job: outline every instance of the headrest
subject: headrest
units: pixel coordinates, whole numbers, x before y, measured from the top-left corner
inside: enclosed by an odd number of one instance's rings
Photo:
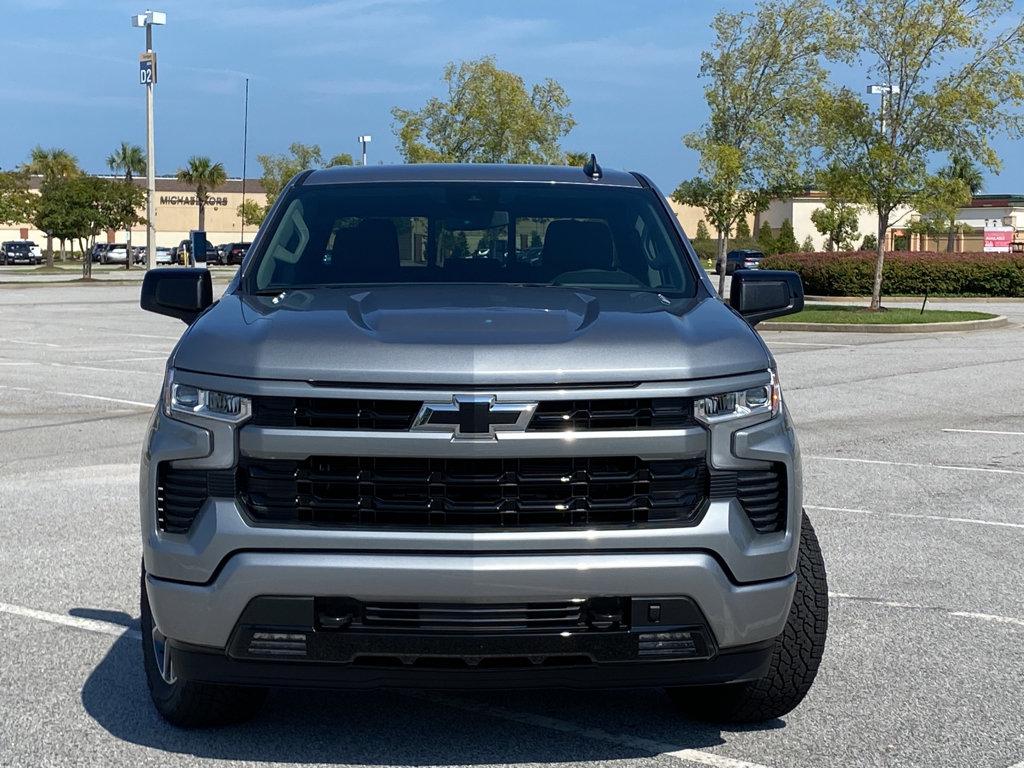
[[[548,226],[544,238],[541,257],[543,264],[553,271],[554,275],[583,270],[613,270],[613,243],[610,230],[604,222],[564,219],[552,221]]]
[[[354,227],[341,229],[336,233],[333,250],[336,268],[344,271],[340,278],[345,281],[362,281],[373,282],[390,280],[400,265],[399,247],[396,227],[392,221],[385,219],[363,219]]]

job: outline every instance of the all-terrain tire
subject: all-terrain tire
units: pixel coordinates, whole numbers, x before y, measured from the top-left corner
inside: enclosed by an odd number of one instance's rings
[[[258,713],[266,698],[267,690],[262,688],[219,685],[186,680],[176,676],[170,684],[164,678],[157,663],[153,635],[153,619],[148,600],[143,569],[141,584],[141,617],[142,651],[145,673],[152,700],[157,710],[164,719],[175,726],[190,728],[218,726],[242,722],[250,719]]]
[[[824,650],[828,620],[828,594],[825,567],[818,539],[805,512],[802,518],[795,596],[783,633],[775,640],[767,673],[762,678],[751,682],[703,687],[680,687],[667,690],[670,698],[687,716],[704,721],[735,723],[754,723],[778,718],[794,709],[806,696],[816,676]]]

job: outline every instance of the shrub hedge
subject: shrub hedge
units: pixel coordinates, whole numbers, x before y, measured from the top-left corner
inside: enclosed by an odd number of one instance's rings
[[[1024,297],[1024,254],[1002,253],[887,252],[883,272],[883,294],[888,296],[901,295],[946,295]],[[768,257],[761,263],[761,268],[791,270],[800,273],[807,294],[830,296],[871,296],[876,255],[872,252],[844,252],[787,253]]]

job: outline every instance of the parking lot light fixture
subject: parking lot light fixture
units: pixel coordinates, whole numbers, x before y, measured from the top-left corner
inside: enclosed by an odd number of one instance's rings
[[[153,107],[153,89],[156,79],[157,66],[153,47],[152,26],[166,24],[166,12],[147,10],[142,13],[131,15],[131,27],[144,27],[146,32],[146,54],[150,63],[149,77],[140,76],[146,87],[147,163],[147,201],[146,205],[147,235],[147,270],[156,266],[155,241],[155,153]]]
[[[867,87],[867,92],[872,95],[881,95],[880,118],[880,131],[884,137],[886,128],[885,116],[886,118],[886,97],[900,94],[900,86],[892,84],[874,84]]]

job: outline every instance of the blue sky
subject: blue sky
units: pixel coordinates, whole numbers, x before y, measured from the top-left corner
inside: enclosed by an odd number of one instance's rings
[[[391,129],[391,106],[417,107],[441,91],[440,73],[445,62],[495,54],[499,66],[519,73],[530,83],[552,76],[567,89],[578,125],[564,142],[567,148],[595,152],[603,164],[645,171],[667,192],[696,170],[696,157],[681,145],[681,136],[701,125],[707,114],[697,73],[700,51],[711,43],[709,20],[718,9],[747,7],[743,2],[580,0],[492,2],[477,0],[342,0],[243,2],[236,0],[169,0],[156,7],[167,12],[169,25],[155,30],[160,75],[156,91],[157,172],[173,173],[190,154],[205,154],[224,163],[231,176],[242,172],[242,118],[244,77],[250,77],[248,174],[258,176],[257,153],[284,152],[291,141],[320,144],[327,156],[344,150],[357,156],[359,133],[371,133],[370,162],[400,160]],[[0,69],[0,168],[11,168],[23,161],[34,144],[67,147],[88,171],[103,171],[105,156],[123,139],[145,145],[144,88],[137,84],[137,56],[144,46],[144,32],[130,27],[129,15],[144,9],[144,3],[77,0],[0,0],[4,37]],[[986,192],[1024,192],[1024,147],[1003,137],[994,143],[1005,161],[1001,175],[986,178]]]

